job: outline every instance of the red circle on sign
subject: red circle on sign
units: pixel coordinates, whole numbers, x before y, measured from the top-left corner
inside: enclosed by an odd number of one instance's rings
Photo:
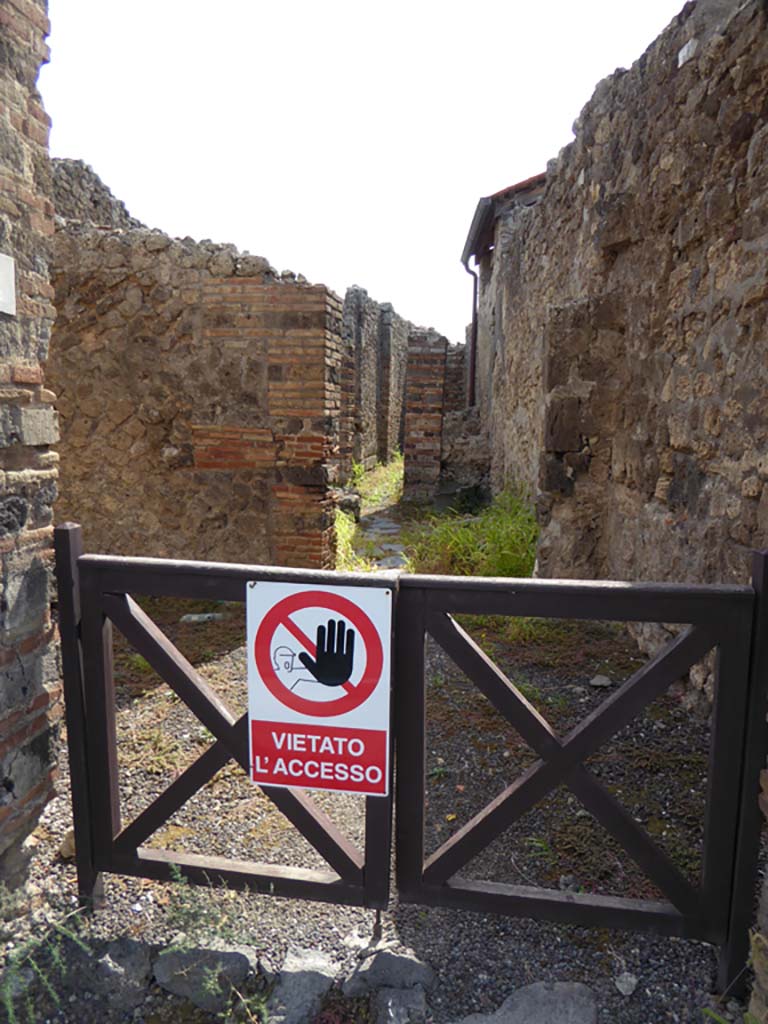
[[[254,655],[257,668],[266,687],[276,699],[294,711],[314,717],[332,717],[352,711],[366,701],[374,690],[381,676],[383,664],[383,652],[381,642],[375,627],[366,613],[351,601],[339,595],[323,591],[311,591],[290,595],[280,601],[266,613],[258,628],[254,642]],[[291,614],[307,607],[320,607],[341,614],[357,627],[365,647],[366,661],[362,677],[351,693],[332,701],[318,702],[299,696],[286,688],[274,670],[270,654],[272,638],[278,626]]]

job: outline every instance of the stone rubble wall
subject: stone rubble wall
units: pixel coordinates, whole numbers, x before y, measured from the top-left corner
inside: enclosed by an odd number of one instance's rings
[[[404,441],[405,385],[407,362],[408,340],[414,325],[400,316],[390,303],[381,305],[381,313],[379,341],[382,363],[382,380],[378,432],[378,460],[382,463],[388,462],[395,453],[402,450]]]
[[[380,314],[379,304],[369,297],[364,288],[352,287],[347,292],[344,303],[343,318],[343,337],[352,354],[354,369],[354,385],[352,455],[353,460],[368,470],[374,467],[378,454],[378,407],[380,395],[380,364],[378,347]]]
[[[348,481],[354,461],[368,467],[387,461],[404,442],[406,352],[413,325],[357,287],[349,289],[343,304],[332,292],[287,272],[279,276],[266,260],[225,245],[174,239],[138,224],[89,167],[78,161],[55,161],[56,200],[55,277],[58,320],[47,372],[57,391],[62,425],[60,518],[82,522],[87,549],[115,553],[329,567],[334,559],[333,515],[338,488]]]
[[[51,162],[53,174],[53,196],[56,215],[66,220],[112,228],[126,229],[146,227],[141,222],[129,214],[124,203],[115,197],[89,165],[80,160],[54,158]]]
[[[545,192],[538,206],[510,210],[497,224],[494,250],[481,265],[478,400],[491,440],[493,485],[523,484],[537,497],[542,527],[538,567],[545,576],[728,582],[748,580],[749,548],[768,544],[768,365],[765,360],[768,307],[768,38],[765,10],[756,0],[725,6],[711,1],[688,5],[634,66],[601,82],[575,125],[576,138],[549,167]]]
[[[331,292],[287,273],[279,277],[265,260],[225,245],[174,239],[144,228],[121,230],[68,221],[61,223],[55,235],[55,280],[58,317],[48,367],[49,380],[55,381],[62,426],[59,518],[81,522],[87,551],[325,568],[334,564],[333,487],[338,481],[341,343],[341,301]]]
[[[537,206],[512,208],[497,221],[493,251],[482,259],[477,402],[491,441],[492,486],[523,485],[535,496],[542,528],[537,561],[542,576],[712,582],[748,582],[751,548],[768,546],[768,19],[760,0],[690,2],[630,70],[618,72],[601,82],[575,124],[575,140],[548,166],[546,188]],[[768,1020],[768,969],[765,896],[753,945],[756,981],[751,1010],[760,1022]],[[644,626],[639,637],[646,650],[658,645],[660,631]],[[694,687],[706,684],[708,668],[691,673]]]
[[[53,794],[53,779],[61,706],[57,656],[50,613],[52,558],[52,507],[57,487],[57,420],[52,392],[45,387],[41,363],[45,362],[55,312],[49,274],[49,254],[53,223],[48,145],[49,122],[36,87],[39,68],[48,58],[48,20],[45,0],[5,0],[0,11],[0,252],[15,259],[16,314],[0,313],[0,882],[12,888],[23,882],[28,855],[24,841],[34,828],[41,810]]]

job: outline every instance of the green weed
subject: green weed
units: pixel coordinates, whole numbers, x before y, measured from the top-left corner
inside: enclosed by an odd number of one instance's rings
[[[179,949],[188,949],[194,945],[193,936],[218,936],[226,941],[238,942],[244,939],[239,918],[230,925],[227,914],[211,898],[215,892],[215,887],[209,878],[205,887],[193,886],[184,875],[180,866],[172,863],[169,867],[172,883],[170,888],[167,915],[168,925],[180,933],[175,945]],[[242,991],[228,981],[222,981],[217,970],[212,968],[204,975],[203,988],[211,995],[222,999],[225,1008],[217,1014],[217,1019],[224,1024],[266,1024],[266,994],[262,980],[250,978]]]
[[[7,955],[5,968],[0,976],[0,1005],[5,1011],[8,1024],[33,1024],[40,1019],[35,1007],[36,1000],[27,990],[33,985],[46,994],[51,1005],[58,1008],[61,1002],[58,990],[64,985],[67,968],[63,949],[64,943],[72,943],[90,956],[92,951],[77,933],[81,910],[75,910],[60,920],[48,923],[41,934],[35,934],[11,950]]]
[[[728,1020],[709,1008],[703,1008],[702,1012],[705,1017],[716,1022],[719,1024],[731,1024]],[[752,1014],[746,1013],[743,1019],[743,1024],[761,1024]]]
[[[135,671],[142,673],[149,673],[153,671],[151,666],[147,660],[142,655],[137,653],[133,653],[128,658],[131,668]]]
[[[467,516],[454,513],[433,515],[404,531],[404,540],[415,571],[448,575],[469,575],[491,577],[529,577],[533,571],[538,530],[533,510],[525,497],[515,491],[506,491],[497,496],[492,504],[476,515]]]
[[[191,885],[183,873],[179,865],[173,863],[169,866],[172,882],[168,892],[167,919],[170,927],[185,936],[205,931],[209,912],[203,893],[195,886]]]
[[[401,497],[403,488],[404,466],[403,456],[399,453],[395,453],[387,464],[377,463],[376,467],[368,473],[362,473],[355,481],[355,469],[357,464],[353,464],[353,471],[352,478],[355,489],[360,493],[363,511],[367,511],[396,504]]]
[[[355,546],[358,529],[353,516],[338,509],[335,515],[336,549],[336,569],[345,572],[370,572],[375,568],[375,564],[363,555],[358,554]]]
[[[554,852],[551,846],[545,839],[538,837],[530,837],[526,839],[526,844],[530,846],[533,852],[549,861],[554,860]]]

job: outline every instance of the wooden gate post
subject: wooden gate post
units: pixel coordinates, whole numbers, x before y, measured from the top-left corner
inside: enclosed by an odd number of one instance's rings
[[[731,908],[726,939],[721,949],[718,968],[718,991],[740,996],[746,989],[746,969],[749,953],[749,930],[754,918],[754,894],[758,863],[761,822],[761,812],[759,806],[760,772],[765,766],[768,749],[768,728],[766,724],[768,685],[768,550],[753,551],[752,580],[755,597],[753,614],[747,706],[743,748],[741,793],[732,887]]]
[[[78,524],[66,523],[55,528],[54,538],[63,683],[75,841],[75,855],[80,903],[88,909],[93,909],[103,902],[103,878],[94,865],[86,749],[86,717],[80,641],[81,610],[78,559],[83,553],[82,529]]]

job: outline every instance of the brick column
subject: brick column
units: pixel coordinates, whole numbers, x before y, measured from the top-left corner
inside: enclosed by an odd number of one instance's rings
[[[433,497],[439,482],[447,350],[447,340],[433,331],[413,331],[409,337],[405,392],[404,464],[404,497],[409,500],[426,501]]]
[[[343,357],[340,334],[341,305],[337,297],[323,286],[282,285],[273,290],[272,332],[268,352],[268,410],[277,445],[276,476],[272,488],[272,532],[274,560],[277,565],[332,568],[335,558],[332,499],[329,487],[338,481],[339,417],[341,408],[340,373]]]

